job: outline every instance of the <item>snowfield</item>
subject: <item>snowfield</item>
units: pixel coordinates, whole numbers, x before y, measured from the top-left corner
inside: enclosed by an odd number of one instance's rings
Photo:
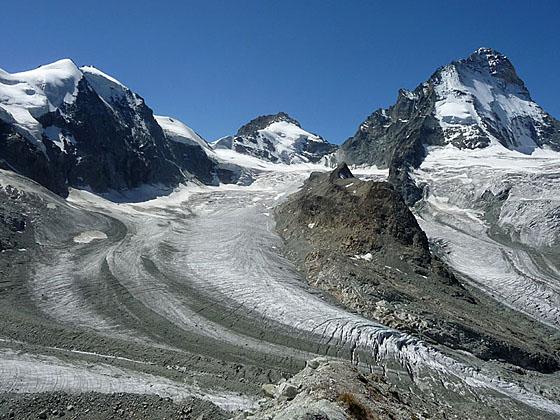
[[[154,117],[157,122],[162,128],[168,139],[181,143],[201,146],[207,154],[212,155],[209,144],[199,135],[192,129],[177,119],[165,116],[154,115]]]

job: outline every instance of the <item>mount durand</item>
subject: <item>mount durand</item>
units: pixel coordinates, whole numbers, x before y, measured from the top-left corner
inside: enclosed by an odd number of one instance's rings
[[[214,149],[230,149],[239,153],[248,155],[275,163],[291,164],[296,163],[315,163],[336,150],[337,146],[329,143],[319,136],[303,129],[300,123],[285,113],[281,112],[276,114],[260,116],[241,127],[234,136],[228,136],[220,139],[213,143]]]
[[[443,146],[449,144],[461,149],[476,149],[498,144],[508,149],[528,154],[539,148],[546,147],[560,151],[560,122],[548,114],[532,100],[528,90],[507,57],[490,48],[480,48],[465,59],[453,62],[439,69],[425,82],[412,91],[400,90],[397,101],[392,107],[375,111],[361,124],[356,133],[341,146],[338,158],[351,164],[367,164],[390,169],[389,179],[399,190],[409,204],[419,200],[421,193],[408,176],[409,168],[417,168],[426,157],[426,146]]]
[[[186,179],[195,178],[206,184],[216,184],[220,175],[227,181],[235,177],[226,171],[204,151],[204,140],[190,141],[177,141],[175,136],[168,139],[143,99],[117,80],[93,67],[87,66],[79,68],[70,60],[65,59],[30,71],[11,74],[0,69],[0,163],[3,168],[13,170],[40,183],[58,194],[66,196],[69,186],[89,188],[97,192],[134,188],[146,183],[172,186]]]

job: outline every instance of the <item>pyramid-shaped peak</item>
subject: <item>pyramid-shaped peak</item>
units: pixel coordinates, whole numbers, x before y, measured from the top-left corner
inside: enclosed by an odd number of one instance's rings
[[[503,79],[505,82],[515,84],[524,88],[524,84],[517,74],[513,65],[508,57],[494,49],[486,47],[483,47],[478,49],[467,58],[458,62],[459,64],[463,64],[482,72],[488,72],[491,76]]]
[[[280,113],[259,116],[253,119],[249,122],[241,127],[238,131],[236,135],[239,136],[247,135],[253,133],[258,130],[261,130],[267,127],[276,122],[286,122],[294,125],[298,127],[301,127],[300,123],[296,120],[291,117],[285,112],[278,112]]]
[[[331,181],[333,181],[337,179],[345,179],[354,178],[354,176],[345,162],[342,162],[332,171],[329,177]]]

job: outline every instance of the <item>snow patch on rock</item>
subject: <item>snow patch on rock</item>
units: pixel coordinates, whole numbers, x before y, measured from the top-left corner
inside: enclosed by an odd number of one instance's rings
[[[193,145],[197,145],[208,151],[211,149],[208,143],[190,127],[177,119],[166,116],[153,115],[154,117],[163,130],[167,138],[172,141]]]
[[[73,238],[74,242],[82,244],[86,244],[91,242],[95,240],[102,240],[107,239],[107,235],[104,232],[93,230],[89,231],[86,231],[81,233]]]

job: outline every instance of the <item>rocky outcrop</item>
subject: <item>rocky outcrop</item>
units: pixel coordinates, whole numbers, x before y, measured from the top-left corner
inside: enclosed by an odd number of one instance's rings
[[[546,338],[552,332],[537,322],[506,308],[475,289],[463,285],[456,277],[431,251],[427,238],[399,193],[387,182],[361,181],[353,176],[344,163],[331,173],[313,173],[301,189],[276,208],[277,230],[284,240],[286,253],[306,275],[309,283],[326,291],[348,308],[396,329],[457,349],[466,350],[485,360],[495,359],[504,360],[522,367],[547,372],[556,371],[560,365],[554,350],[556,343]]]
[[[329,174],[316,172],[312,174],[302,189],[279,207],[277,213],[287,218],[279,218],[278,229],[286,239],[309,232],[306,238],[319,246],[323,236],[326,241],[336,244],[342,254],[357,258],[375,259],[384,264],[401,264],[404,259],[412,268],[422,270],[429,269],[432,262],[428,241],[425,234],[420,228],[414,216],[394,188],[388,182],[365,182],[354,177],[346,164],[342,164]]]
[[[495,409],[489,409],[482,404],[477,407],[459,410],[436,394],[431,395],[396,387],[387,380],[383,375],[375,373],[363,373],[347,362],[324,358],[317,358],[307,362],[307,366],[301,371],[287,381],[283,380],[277,384],[266,384],[268,392],[264,392],[266,399],[260,401],[260,407],[254,411],[238,415],[234,420],[251,419],[277,419],[281,420],[302,419],[343,420],[351,419],[362,420],[387,419],[432,419],[465,418],[485,418],[495,413]],[[284,389],[291,389],[292,393],[288,397],[280,391]]]
[[[261,402],[259,409],[254,412],[237,416],[235,420],[272,418],[279,419],[324,419],[335,420],[358,419],[375,419],[381,416],[389,418],[409,418],[414,411],[419,409],[420,402],[414,401],[419,406],[410,407],[397,399],[397,392],[390,392],[391,386],[381,377],[377,375],[370,375],[364,376],[348,363],[324,358],[318,358],[309,361],[306,368],[287,381],[284,380],[277,384],[267,384],[266,387],[274,389],[273,393],[265,392],[266,400]],[[291,390],[288,396],[284,390]]]
[[[0,119],[0,168],[13,171],[24,175],[37,182],[42,183],[45,187],[58,194],[64,196],[67,194],[67,187],[64,167],[63,163],[56,159],[58,153],[51,144],[47,144],[46,150],[42,151],[26,140],[24,136],[12,125],[5,122]]]

